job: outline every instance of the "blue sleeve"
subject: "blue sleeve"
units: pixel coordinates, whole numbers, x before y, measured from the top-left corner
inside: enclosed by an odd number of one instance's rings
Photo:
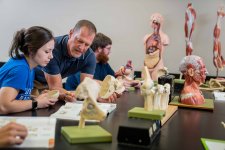
[[[55,56],[54,55],[53,59],[51,59],[47,66],[46,65],[43,69],[43,71],[51,75],[61,74],[60,73],[60,69],[58,63],[58,62]]]
[[[110,75],[115,77],[115,73],[109,64],[106,66],[108,66],[107,71],[109,76]]]
[[[68,77],[65,84],[65,89],[69,91],[75,90],[80,83],[80,72],[77,72],[77,73]]]
[[[87,58],[85,63],[86,63],[84,67],[81,69],[81,73],[84,73],[94,75],[95,70],[96,66],[96,58],[94,53],[90,53],[90,54]]]
[[[2,84],[2,87],[11,87],[16,89],[25,91],[27,83],[27,81],[29,73],[29,69],[27,67],[20,65],[18,66],[17,66],[11,69],[5,78]]]

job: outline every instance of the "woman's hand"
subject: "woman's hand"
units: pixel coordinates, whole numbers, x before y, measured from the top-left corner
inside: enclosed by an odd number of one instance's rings
[[[57,100],[58,99],[50,97],[49,98],[48,93],[45,93],[41,94],[37,97],[35,99],[38,103],[38,107],[36,108],[45,108],[51,106],[49,105],[54,105]]]
[[[59,99],[62,100],[66,101],[67,102],[75,102],[76,100],[75,93],[70,91],[66,91],[65,93],[59,95]]]
[[[23,125],[12,122],[6,125],[1,128],[0,129],[0,147],[5,147],[13,145],[23,144],[22,143],[28,134],[27,128],[24,126]]]

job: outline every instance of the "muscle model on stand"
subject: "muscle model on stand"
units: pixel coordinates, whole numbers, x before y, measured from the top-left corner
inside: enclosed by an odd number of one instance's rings
[[[151,26],[153,29],[154,30],[152,34],[150,34],[146,35],[144,39],[145,53],[144,65],[147,66],[152,79],[155,81],[158,79],[158,70],[163,69],[164,69],[163,59],[162,58],[164,50],[164,46],[166,46],[169,44],[169,40],[168,36],[164,33],[162,32],[161,27],[163,22],[163,18],[161,14],[158,13],[154,13],[151,17]]]
[[[224,9],[225,8],[221,7],[217,10],[217,21],[215,26],[213,36],[214,34],[214,38],[213,55],[213,61],[215,68],[216,66],[217,72],[217,78],[218,76],[218,70],[222,70],[223,69],[225,65],[225,61],[223,57],[222,58],[221,49],[221,43],[219,37],[220,37],[221,23],[222,18],[225,16]]]
[[[193,8],[191,3],[189,3],[186,10],[185,15],[185,27],[184,25],[185,30],[185,34],[186,48],[186,56],[191,55],[193,50],[193,48],[191,38],[193,30],[194,30],[196,18],[196,13],[194,9]]]
[[[191,105],[197,105],[204,104],[205,102],[205,100],[199,88],[200,84],[204,83],[206,78],[206,73],[207,71],[203,62],[202,58],[198,57],[200,56],[191,55],[190,56],[186,56],[182,59],[179,70],[184,75],[185,79],[184,87],[182,91],[181,90],[180,101],[181,103]]]

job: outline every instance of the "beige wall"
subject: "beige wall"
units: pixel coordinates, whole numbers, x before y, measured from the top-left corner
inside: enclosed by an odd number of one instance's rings
[[[172,73],[178,73],[179,62],[185,54],[184,27],[184,14],[188,2],[192,2],[197,14],[196,27],[193,34],[193,38],[194,54],[201,56],[204,60],[210,75],[215,75],[216,71],[212,61],[213,37],[213,29],[216,22],[216,13],[217,7],[221,4],[225,4],[225,0],[192,0],[188,1],[182,0],[0,0],[0,61],[6,61],[8,58],[8,51],[12,38],[14,32],[23,27],[29,27],[35,25],[40,25],[50,28],[56,36],[68,33],[78,20],[83,19],[89,19],[95,24],[99,32],[104,33],[112,38],[113,44],[110,63],[115,70],[119,68],[119,66],[126,63],[127,59],[132,59],[136,70],[142,69],[144,54],[143,39],[144,35],[153,32],[149,25],[150,15],[155,12],[161,13],[164,17],[165,21],[162,29],[170,37],[170,45],[165,48],[164,62]],[[225,58],[225,22],[223,20],[222,27],[221,39],[222,45],[222,51]],[[225,76],[225,71],[221,71],[220,75]]]

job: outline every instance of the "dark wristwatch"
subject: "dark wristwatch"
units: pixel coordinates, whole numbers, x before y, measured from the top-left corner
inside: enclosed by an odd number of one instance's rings
[[[38,106],[38,102],[32,97],[31,96],[32,104],[32,110],[38,109],[37,108]]]

